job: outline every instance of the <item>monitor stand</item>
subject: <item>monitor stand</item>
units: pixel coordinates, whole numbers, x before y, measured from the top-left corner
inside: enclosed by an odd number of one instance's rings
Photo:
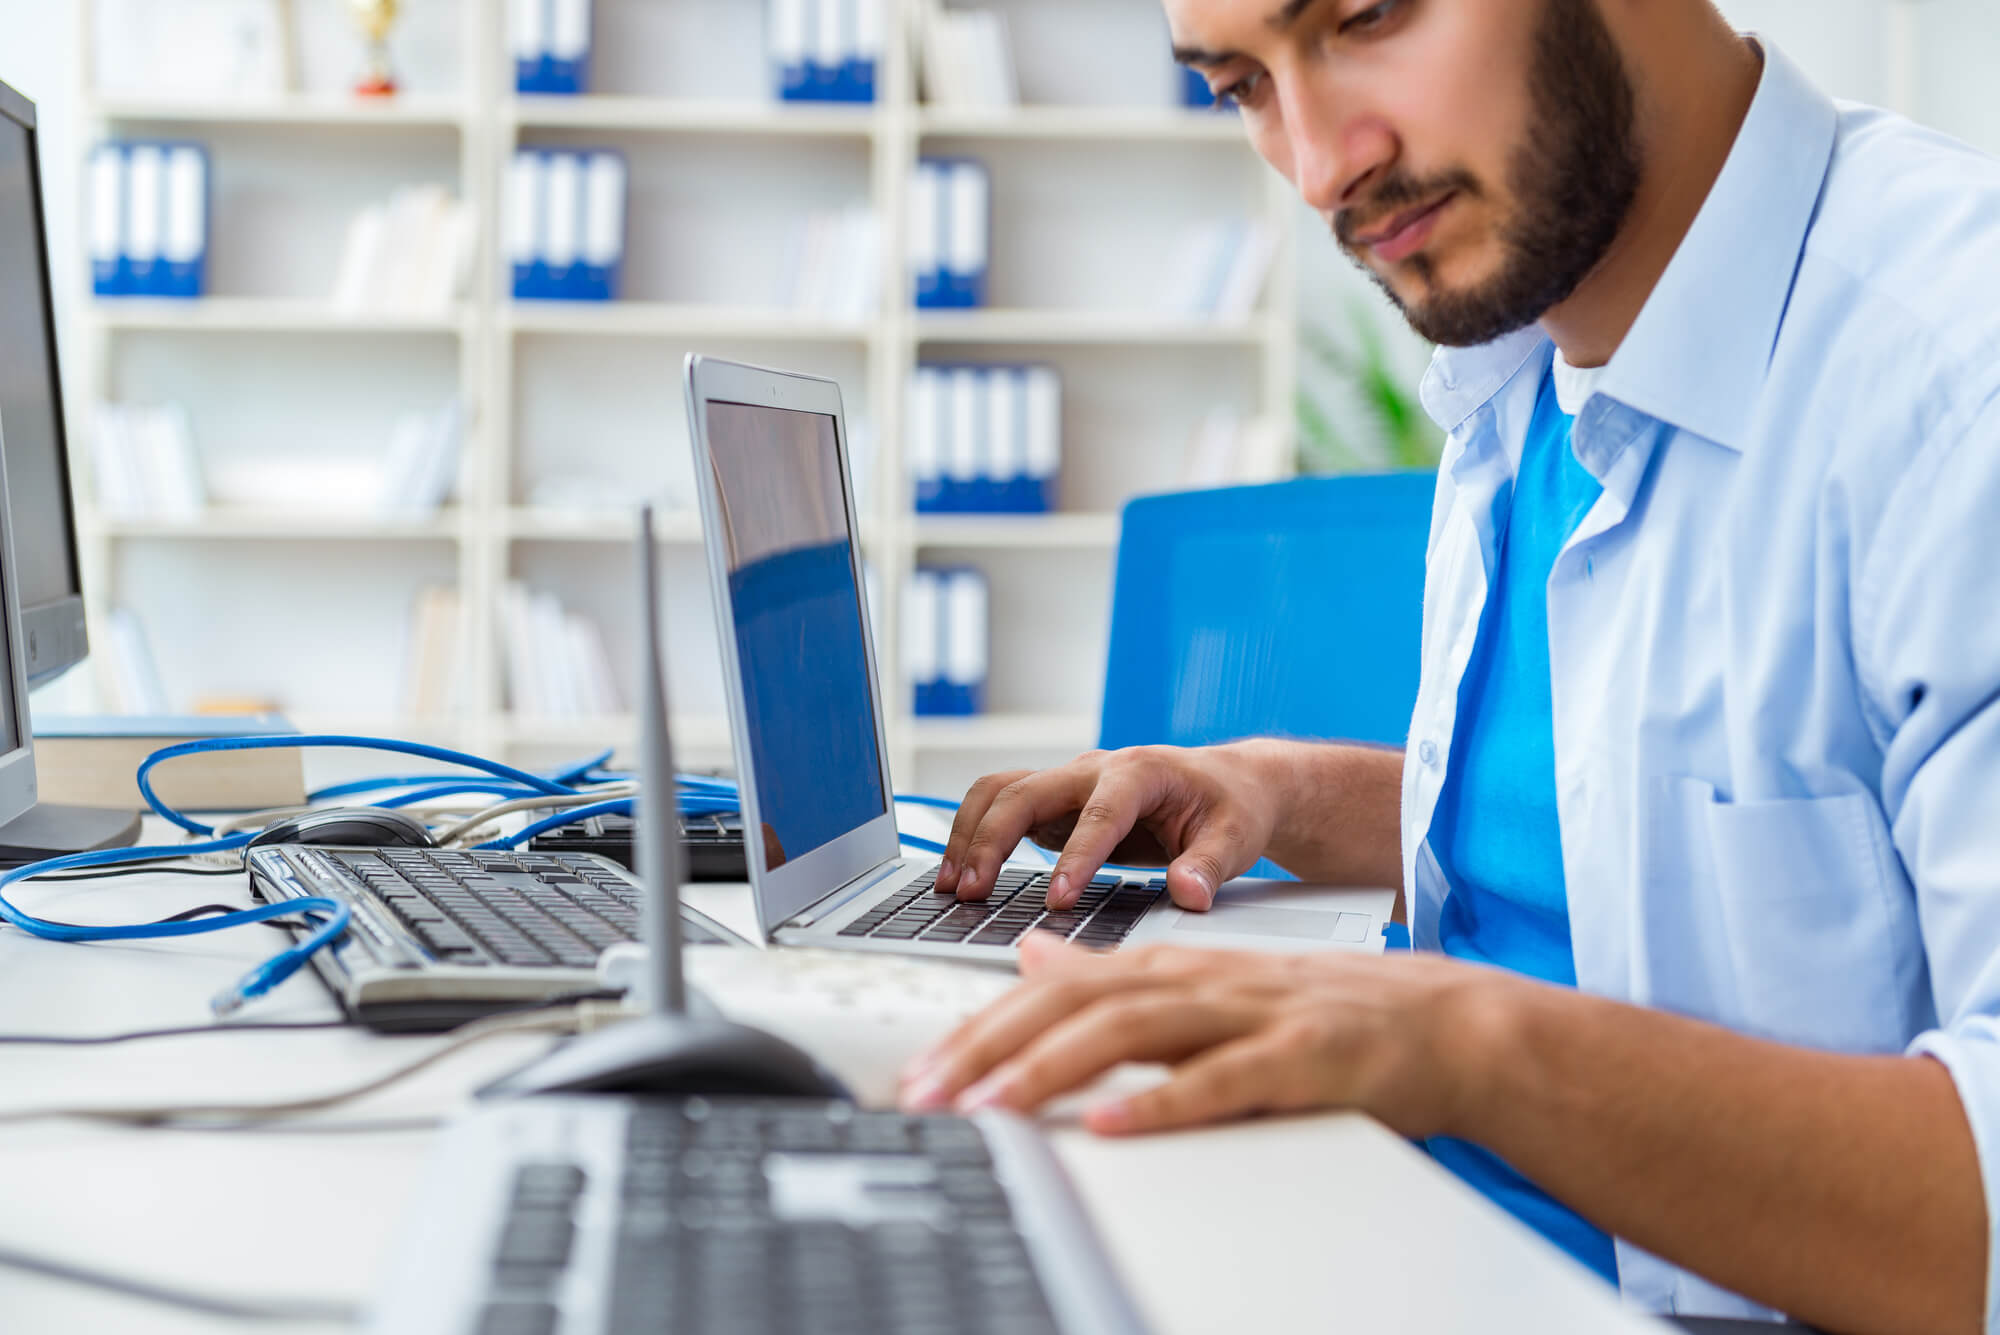
[[[76,852],[130,846],[138,841],[142,813],[134,810],[59,804],[38,804],[12,821],[0,826],[0,867],[10,867]]]

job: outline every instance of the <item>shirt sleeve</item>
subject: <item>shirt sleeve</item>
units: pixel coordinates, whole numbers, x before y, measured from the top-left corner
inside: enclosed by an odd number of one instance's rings
[[[1869,703],[1885,739],[1882,797],[1895,844],[1913,883],[1939,1027],[1916,1037],[1908,1051],[1941,1061],[1955,1082],[1979,1155],[1989,1223],[1986,1329],[2000,1333],[2000,1208],[2000,404],[1990,399],[1970,428],[1921,452],[1892,491],[1868,554],[1855,603],[1857,657]]]

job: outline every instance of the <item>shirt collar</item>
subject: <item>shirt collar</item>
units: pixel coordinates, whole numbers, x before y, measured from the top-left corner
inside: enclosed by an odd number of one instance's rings
[[[1771,42],[1758,38],[1765,59],[1758,89],[1723,168],[1691,227],[1606,370],[1597,391],[1659,420],[1741,452],[1829,165],[1837,127],[1837,108]],[[1536,325],[1476,348],[1437,350],[1419,393],[1428,412],[1446,430],[1454,429],[1490,400],[1547,338]]]

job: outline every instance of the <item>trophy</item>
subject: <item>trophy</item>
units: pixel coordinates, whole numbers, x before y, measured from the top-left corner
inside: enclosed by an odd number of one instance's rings
[[[398,16],[400,5],[399,0],[348,0],[348,9],[364,35],[366,46],[366,62],[364,70],[355,87],[356,94],[367,96],[388,96],[397,92],[397,82],[389,59],[388,36]]]

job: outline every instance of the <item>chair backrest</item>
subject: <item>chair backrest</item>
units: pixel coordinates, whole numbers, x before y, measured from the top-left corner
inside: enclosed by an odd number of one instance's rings
[[[1274,484],[1144,497],[1125,507],[1116,570],[1100,747],[1152,744],[1196,745],[1264,734],[1402,744],[1407,735],[1417,689],[1425,556],[1436,474],[1408,472],[1301,479]]]

